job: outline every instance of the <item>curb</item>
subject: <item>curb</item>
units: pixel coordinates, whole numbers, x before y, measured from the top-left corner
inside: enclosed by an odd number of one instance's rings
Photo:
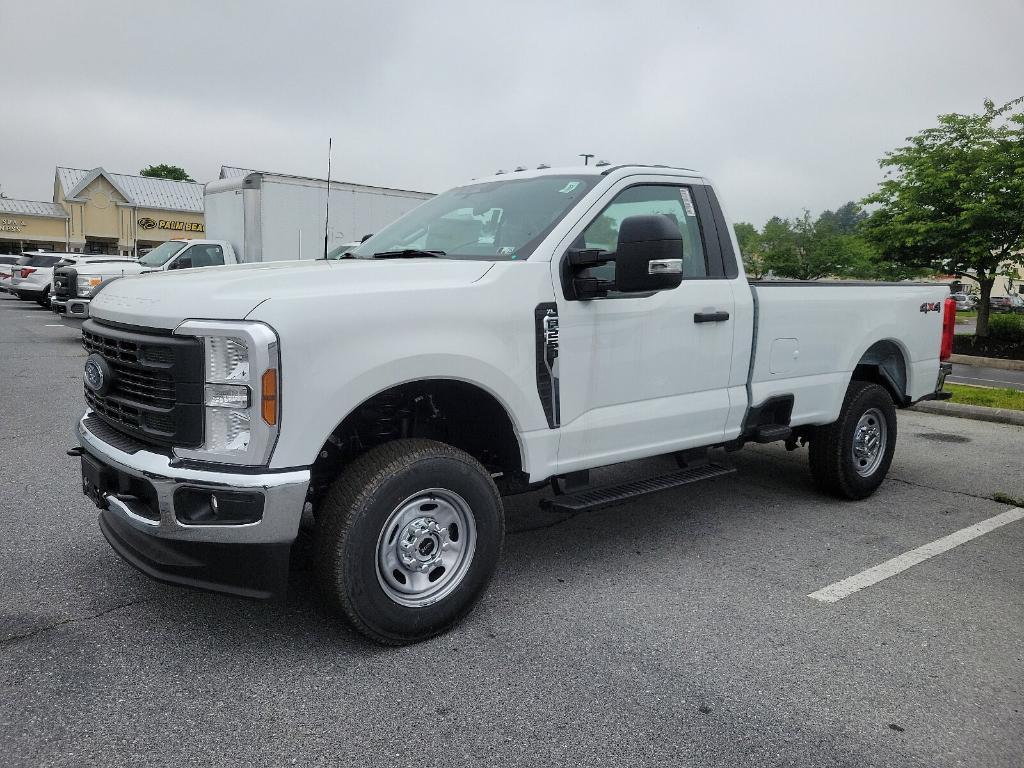
[[[961,365],[987,367],[1006,370],[1024,371],[1024,360],[1014,360],[958,354],[953,354],[950,358],[950,362]]]
[[[911,410],[948,416],[1024,427],[1024,411],[998,408],[994,408],[942,401],[922,401],[911,407]]]

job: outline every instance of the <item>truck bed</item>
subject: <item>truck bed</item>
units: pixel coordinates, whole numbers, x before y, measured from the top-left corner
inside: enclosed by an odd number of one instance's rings
[[[947,285],[916,283],[753,281],[749,284],[754,300],[754,340],[748,384],[749,402],[755,406],[772,398],[793,394],[792,425],[829,423],[837,418],[851,373],[866,358],[887,360],[897,382],[909,402],[918,400],[934,390],[940,347],[943,299],[949,294]]]

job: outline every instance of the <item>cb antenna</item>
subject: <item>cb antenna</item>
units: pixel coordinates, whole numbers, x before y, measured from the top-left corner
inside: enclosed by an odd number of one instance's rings
[[[327,185],[327,195],[325,215],[324,250],[323,257],[326,261],[328,254],[329,217],[330,195],[331,169],[332,145],[332,137],[329,137],[328,160]]]

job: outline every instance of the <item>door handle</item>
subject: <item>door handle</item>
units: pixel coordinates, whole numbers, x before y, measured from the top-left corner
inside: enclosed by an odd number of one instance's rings
[[[717,312],[699,313],[694,313],[694,323],[724,322],[728,320],[730,316],[729,312],[723,311],[715,311]]]

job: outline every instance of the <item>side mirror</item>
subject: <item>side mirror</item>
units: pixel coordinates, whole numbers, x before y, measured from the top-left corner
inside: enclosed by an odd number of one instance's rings
[[[179,256],[169,268],[170,269],[185,269],[192,268],[192,258],[190,254]]]
[[[679,286],[682,280],[683,241],[678,225],[666,215],[638,215],[626,218],[621,222],[615,259],[615,290],[626,293],[637,293],[673,289]]]

